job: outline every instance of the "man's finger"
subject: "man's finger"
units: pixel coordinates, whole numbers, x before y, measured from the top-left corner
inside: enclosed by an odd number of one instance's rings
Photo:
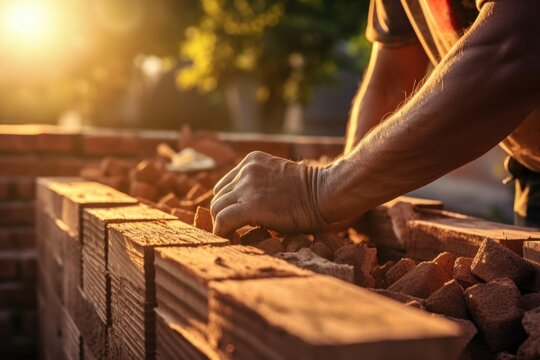
[[[225,175],[218,181],[214,187],[214,194],[217,195],[223,187],[232,182],[240,170],[241,169],[241,165],[239,164]]]
[[[213,233],[219,236],[226,237],[236,230],[246,225],[250,225],[250,217],[251,215],[245,204],[236,203],[225,208],[218,213],[215,218],[214,221]]]
[[[231,191],[221,196],[215,196],[211,203],[210,210],[212,217],[215,218],[219,212],[229,206],[234,204],[238,202],[238,198],[236,193],[235,191]]]

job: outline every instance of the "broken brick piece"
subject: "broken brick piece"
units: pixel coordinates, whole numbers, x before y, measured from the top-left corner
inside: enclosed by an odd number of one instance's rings
[[[284,249],[284,251],[289,252],[294,252],[298,251],[303,248],[309,247],[311,244],[311,242],[307,236],[303,234],[299,234],[295,235],[289,235],[284,238],[282,242],[282,245]]]
[[[274,255],[282,251],[282,248],[280,239],[271,237],[259,242],[253,246],[262,250],[266,253],[270,255]]]
[[[180,199],[173,193],[168,193],[168,194],[162,197],[158,202],[158,206],[163,206],[163,205],[167,206],[171,208],[176,208],[179,203]]]
[[[243,245],[254,245],[264,240],[272,237],[270,233],[266,229],[259,227],[254,227],[243,233],[240,237],[240,243]]]
[[[145,199],[152,201],[156,201],[159,194],[158,190],[155,186],[139,181],[132,181],[130,185],[130,189],[129,193],[133,196],[139,198],[139,197]]]
[[[387,289],[390,291],[399,292],[425,299],[426,299],[437,290],[443,286],[450,279],[444,270],[437,264],[431,261],[427,261],[419,264],[412,270],[398,280]]]
[[[524,314],[522,321],[522,325],[529,336],[523,343],[519,348],[517,354],[519,359],[530,360],[540,359],[540,308],[536,308],[536,309],[528,311]]]
[[[187,192],[186,196],[185,196],[187,200],[194,200],[198,197],[204,194],[209,190],[205,188],[205,187],[198,183],[194,184],[191,189]]]
[[[179,208],[173,208],[170,212],[171,214],[175,216],[181,221],[187,224],[193,224],[194,222],[195,217],[195,213],[191,211],[186,210]]]
[[[465,303],[463,289],[456,280],[450,280],[439,289],[432,294],[427,300],[426,298],[425,306],[428,311],[451,317],[463,319],[467,319],[468,315],[467,308]]]
[[[209,210],[207,208],[201,207],[199,206],[196,211],[195,213],[194,222],[194,226],[200,229],[205,230],[209,232],[213,232],[213,222],[212,217]]]
[[[378,288],[382,288],[386,275],[388,271],[395,263],[392,261],[388,261],[382,265],[376,265],[373,269],[371,274],[375,280],[375,287]]]
[[[370,248],[364,244],[352,244],[350,245],[346,245],[342,247],[335,252],[335,262],[348,264],[354,266],[355,280],[355,284],[366,287],[374,287],[375,281],[371,273],[372,270],[377,262],[377,250],[374,248]]]
[[[532,310],[538,307],[540,307],[540,293],[538,292],[534,292],[522,296],[521,299],[521,307],[526,311]]]
[[[437,263],[448,275],[450,277],[452,277],[453,270],[456,257],[455,255],[449,252],[443,252],[433,259],[433,262]]]
[[[339,248],[352,243],[346,239],[343,238],[336,234],[328,233],[324,234],[320,234],[314,235],[314,241],[321,241],[331,249],[334,254]]]
[[[482,282],[480,279],[471,273],[471,266],[474,258],[464,257],[458,257],[455,262],[453,271],[452,276],[464,289]]]
[[[135,180],[151,184],[157,183],[162,175],[162,171],[160,171],[154,162],[148,160],[144,160],[138,163],[133,174]]]
[[[416,264],[412,259],[408,258],[402,258],[394,265],[389,269],[386,274],[386,278],[383,283],[383,288],[387,288],[397,281],[409,272],[416,268]]]
[[[478,277],[487,282],[502,277],[507,277],[514,281],[518,287],[526,286],[534,275],[534,267],[528,262],[512,251],[493,240],[486,238],[482,243],[471,265],[471,272]]]
[[[309,248],[310,250],[319,256],[324,258],[328,260],[332,260],[333,259],[333,255],[331,250],[327,245],[320,241],[314,241],[312,245]]]
[[[519,307],[520,301],[520,292],[512,280],[508,278],[501,278],[492,281],[486,284],[479,284],[472,286],[465,290],[465,299],[468,309],[477,325],[484,340],[491,350],[497,352],[508,348],[521,342],[524,337],[524,332],[520,322],[523,315],[523,310]]]

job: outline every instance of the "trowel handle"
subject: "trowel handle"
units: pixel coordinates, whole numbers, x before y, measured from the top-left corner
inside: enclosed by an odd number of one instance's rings
[[[176,157],[177,157],[177,154],[168,144],[164,143],[160,143],[157,147],[157,153],[161,156],[168,158],[172,160]]]

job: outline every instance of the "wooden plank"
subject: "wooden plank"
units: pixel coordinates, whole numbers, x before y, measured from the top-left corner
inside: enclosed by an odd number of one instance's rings
[[[456,358],[466,344],[457,325],[402,305],[358,287],[329,277],[319,275],[307,278],[288,278],[216,282],[211,284],[210,317],[210,343],[219,350],[220,358],[231,359],[330,359],[334,358],[345,359],[449,359]]]
[[[298,268],[282,260],[267,255],[261,250],[248,246],[238,246],[216,247],[206,246],[202,247],[173,247],[156,249],[155,260],[156,297],[158,308],[169,320],[168,325],[180,333],[183,338],[187,339],[202,353],[209,357],[213,357],[213,352],[208,344],[208,286],[211,281],[240,280],[279,277],[311,276],[313,273]],[[165,343],[166,339],[157,339],[158,351],[160,346],[181,352],[181,344]]]
[[[122,344],[112,344],[117,348],[123,349],[126,358],[134,358],[153,357],[155,353],[155,334],[154,309],[156,305],[154,276],[154,248],[159,247],[181,246],[192,247],[205,245],[220,246],[229,244],[228,240],[213,235],[176,220],[169,221],[133,222],[109,225],[108,241],[109,253],[108,265],[111,278],[111,329]]]
[[[82,288],[89,300],[94,306],[98,314],[106,324],[110,324],[110,280],[107,263],[108,255],[108,244],[107,229],[109,224],[139,221],[166,220],[176,220],[176,217],[156,209],[143,205],[135,205],[106,208],[93,208],[84,210],[83,217],[82,258]]]
[[[412,220],[407,222],[407,255],[415,259],[424,260],[430,259],[445,251],[451,252],[458,256],[474,257],[480,245],[485,238],[490,238],[513,251],[523,257],[523,243],[528,240],[540,240],[540,230],[532,228],[520,227],[492,222],[481,219],[463,216],[458,217],[446,212],[437,213],[431,210],[430,216],[425,219]]]

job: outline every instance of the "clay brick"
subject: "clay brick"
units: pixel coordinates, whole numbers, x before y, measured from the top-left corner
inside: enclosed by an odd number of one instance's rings
[[[148,160],[144,160],[139,162],[135,168],[133,175],[135,180],[149,184],[153,184],[157,183],[163,174],[163,172],[158,168],[154,162]]]
[[[449,277],[452,277],[456,256],[453,254],[449,252],[443,252],[433,259],[433,263],[434,262],[440,266],[447,273]]]
[[[309,248],[312,252],[319,256],[328,260],[333,260],[334,256],[331,250],[327,245],[320,241],[314,241]]]
[[[372,287],[375,285],[375,281],[371,274],[371,272],[377,262],[377,250],[374,248],[370,248],[363,244],[355,244],[353,245],[346,245],[338,249],[335,254],[335,262],[348,264],[354,266],[355,284],[366,287]]]
[[[464,298],[463,288],[454,280],[450,280],[426,299],[425,304],[426,309],[431,312],[441,314],[450,317],[465,319],[469,318]]]
[[[131,181],[130,187],[129,194],[134,197],[146,199],[152,201],[158,201],[159,192],[158,188],[154,186],[144,182],[138,181]]]
[[[319,274],[332,276],[345,281],[352,283],[354,282],[354,267],[347,264],[338,264],[321,257],[312,252],[309,248],[303,248],[295,252],[284,252],[276,255],[280,258],[300,268],[312,271]]]
[[[471,272],[471,266],[474,258],[462,257],[458,257],[454,264],[454,268],[452,273],[452,277],[465,289],[469,287],[477,284],[483,282],[472,273]]]
[[[518,359],[529,360],[534,360],[540,358],[540,308],[536,308],[536,309],[528,311],[523,315],[522,324],[526,332],[529,336],[528,337],[519,348],[517,353]]]
[[[315,276],[307,278],[259,279],[238,282],[228,281],[211,284],[210,319],[210,342],[218,349],[220,357],[228,359],[284,358],[297,359],[333,358],[362,359],[378,358],[391,359],[425,359],[456,358],[464,345],[458,326],[443,319],[433,318],[424,313],[408,308],[358,287],[326,276]],[[379,317],[372,314],[384,314],[384,322]],[[318,326],[313,326],[315,318]]]
[[[352,243],[347,239],[341,238],[341,237],[335,234],[327,233],[329,234],[320,234],[314,235],[314,241],[321,241],[331,249],[332,253],[335,253],[337,250],[346,245],[350,245]]]
[[[158,206],[166,205],[167,206],[171,208],[176,208],[180,200],[174,193],[168,193],[168,194],[162,197],[158,202]]]
[[[254,247],[258,248],[264,251],[265,253],[270,255],[274,255],[282,251],[281,240],[277,238],[269,238],[255,244],[254,243]]]
[[[299,235],[288,235],[283,239],[282,244],[284,251],[289,252],[294,252],[298,251],[302,248],[305,248],[310,246],[311,245],[311,241],[310,240],[307,236],[302,234],[297,234]]]
[[[4,228],[0,228],[0,251],[23,249],[34,248],[35,246],[35,231],[33,227],[8,227]]]
[[[262,241],[272,237],[270,233],[266,229],[259,227],[254,227],[252,228],[251,228],[240,236],[240,243],[243,245],[254,245]]]
[[[416,266],[416,268],[409,272],[394,283],[387,289],[390,291],[403,293],[424,299],[426,299],[445,284],[450,279],[443,269],[434,262],[422,262]]]
[[[483,338],[491,350],[496,352],[510,347],[522,341],[524,337],[523,329],[520,322],[523,315],[523,310],[519,307],[520,303],[520,293],[513,281],[508,278],[501,278],[492,281],[486,284],[479,284],[472,286],[465,290],[465,298],[467,306]]]
[[[30,225],[34,224],[34,201],[13,201],[11,202],[0,202],[0,226],[19,226]]]
[[[195,217],[195,213],[191,211],[186,210],[179,208],[175,208],[171,210],[171,214],[175,216],[181,221],[182,221],[187,224],[193,224],[194,222]]]
[[[520,287],[525,286],[529,284],[534,274],[534,269],[532,265],[510,250],[494,241],[490,239],[485,239],[473,261],[471,268],[472,273],[481,279],[487,282],[500,277],[507,277],[514,281]]]
[[[440,212],[440,216],[436,217],[433,216],[425,220],[414,220],[407,222],[408,233],[407,250],[408,256],[420,259],[429,259],[444,251],[451,252],[457,256],[474,257],[484,239],[489,238],[521,256],[523,252],[522,246],[525,240],[540,239],[540,232],[533,229],[491,222],[454,213]],[[432,215],[436,214],[432,209]]]
[[[538,307],[540,307],[540,293],[538,292],[534,292],[532,293],[526,294],[521,297],[521,307],[526,311],[532,310]]]
[[[195,214],[193,226],[202,230],[212,233],[213,229],[213,221],[209,209],[198,206],[196,211]]]
[[[17,254],[12,252],[6,253],[0,253],[0,281],[12,280],[16,279],[18,273],[17,268],[18,263]]]
[[[402,258],[394,265],[387,271],[385,279],[383,283],[383,288],[387,288],[403,277],[405,275],[416,268],[416,265],[414,261],[408,258]]]
[[[164,221],[160,220],[149,222],[133,222],[109,225],[108,242],[108,263],[111,280],[111,319],[112,329],[125,344],[128,349],[121,358],[129,358],[152,357],[155,350],[154,308],[156,304],[154,267],[152,266],[154,259],[154,249],[158,247],[186,246],[190,247],[206,245],[222,246],[230,243],[226,240],[176,220]]]
[[[4,156],[0,157],[0,167],[4,174],[8,174],[11,176],[77,176],[84,167],[94,163],[94,161],[68,157],[42,157],[30,155],[26,155],[22,156]]]
[[[99,132],[83,134],[81,138],[81,150],[84,155],[89,156],[133,156],[138,153],[137,139],[134,133],[130,134],[125,132],[121,133],[117,132],[111,132],[99,131]]]
[[[66,132],[62,133],[55,129],[55,132],[45,132],[41,133],[34,137],[34,143],[35,151],[39,153],[56,154],[64,154],[69,155],[74,154],[77,148],[78,138],[78,134],[70,133]]]
[[[36,290],[34,285],[25,283],[17,282],[4,282],[0,284],[0,307],[5,308],[11,308],[15,309],[22,308],[30,308],[35,307],[36,303]]]
[[[381,265],[376,265],[373,269],[371,273],[375,281],[375,288],[382,288],[386,275],[388,271],[395,263],[392,261],[388,261]]]

